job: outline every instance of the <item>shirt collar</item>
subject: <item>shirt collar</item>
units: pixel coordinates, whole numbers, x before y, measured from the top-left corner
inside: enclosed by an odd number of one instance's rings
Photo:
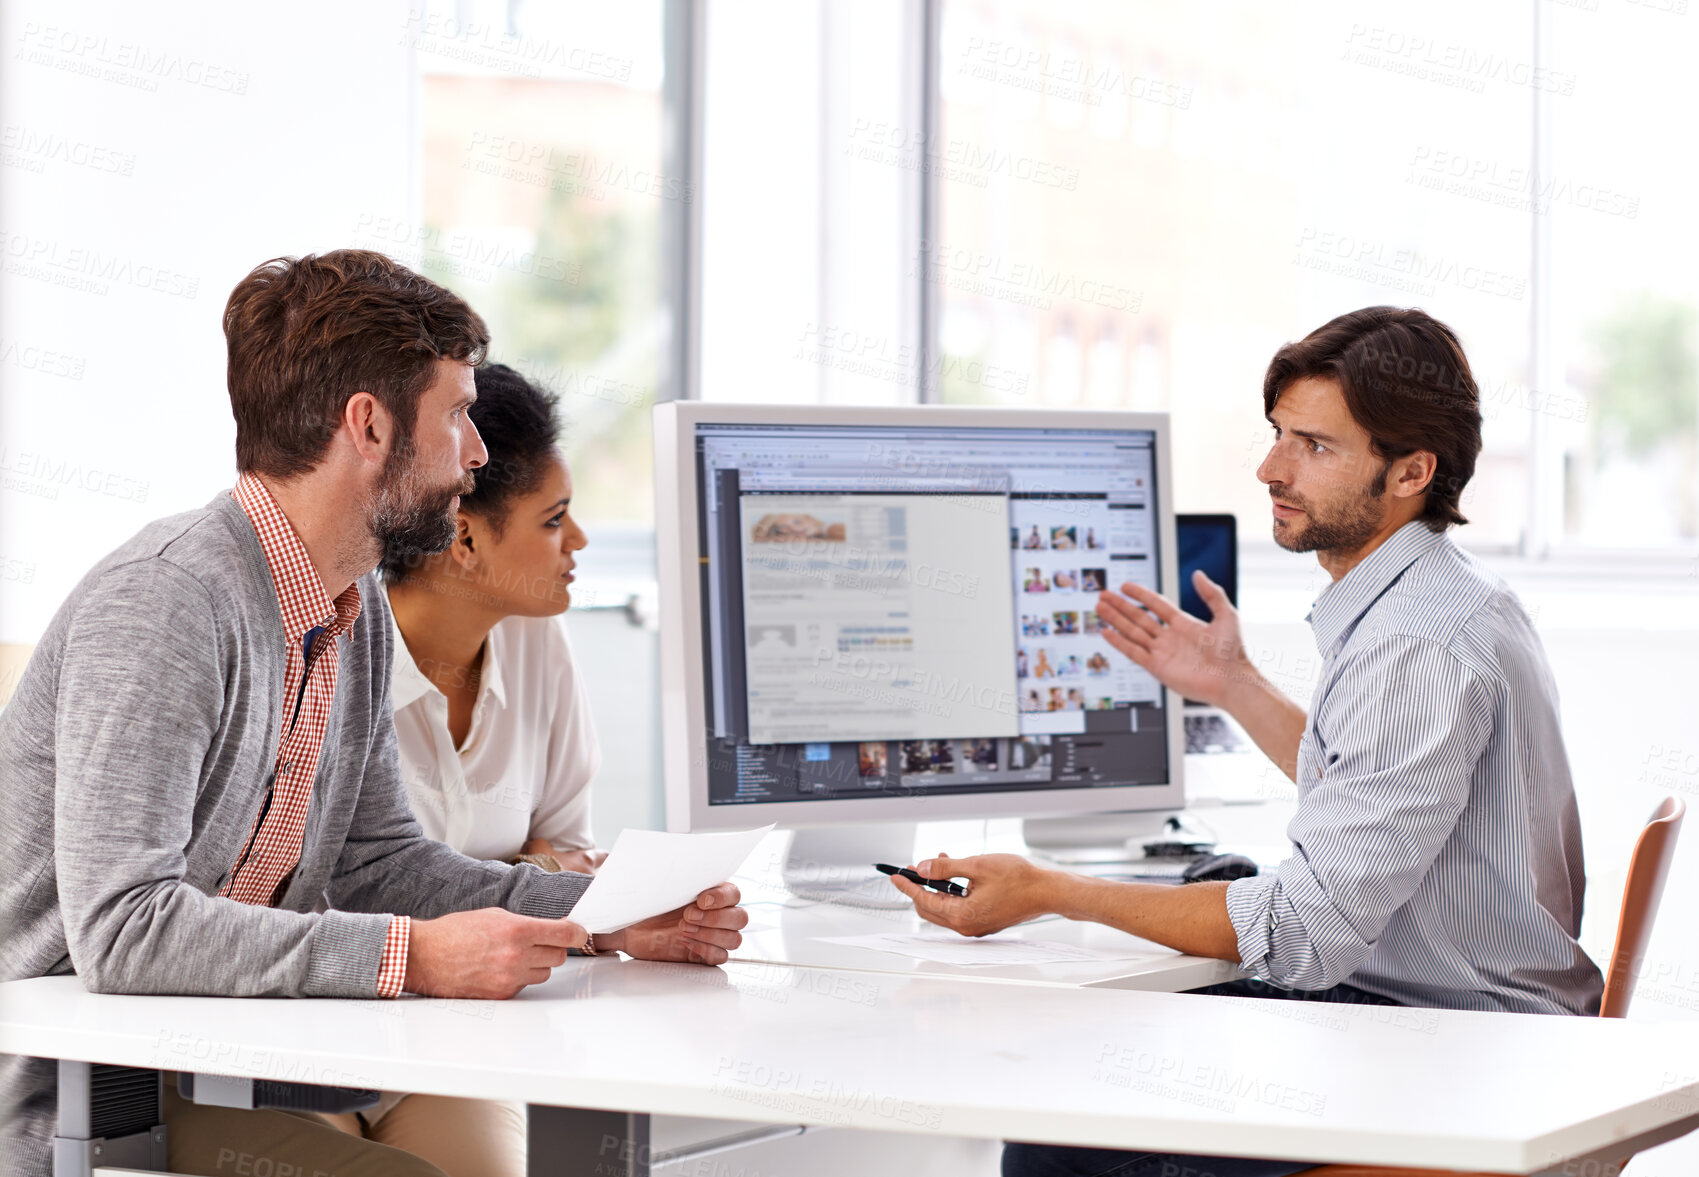
[[[481,671],[481,690],[487,690],[501,706],[506,706],[504,681],[500,656],[498,650],[500,644],[495,639],[495,632],[493,627],[490,634],[486,636]]]
[[[392,705],[397,711],[433,691],[441,692],[418,667],[407,646],[392,607],[389,612],[392,625],[395,653],[392,686]],[[493,628],[491,634],[486,637],[480,674],[480,700],[486,690],[505,708],[506,700],[498,643]]]
[[[407,645],[391,608],[389,612],[392,626],[394,652],[392,684],[392,705],[396,712],[436,689],[418,667]]]
[[[1306,620],[1311,624],[1318,650],[1324,657],[1332,652],[1348,631],[1413,562],[1450,540],[1444,532],[1433,532],[1419,519],[1405,524],[1344,576],[1324,589],[1314,603]]]
[[[261,480],[252,473],[241,474],[232,495],[246,513],[257,534],[274,583],[286,636],[295,643],[315,626],[324,626],[327,636],[333,640],[351,627],[361,611],[361,598],[357,582],[351,584],[332,602],[296,530]]]

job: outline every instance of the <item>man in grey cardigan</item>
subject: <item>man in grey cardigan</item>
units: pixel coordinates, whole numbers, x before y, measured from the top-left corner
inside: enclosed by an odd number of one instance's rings
[[[730,883],[705,891],[692,906],[593,942],[566,917],[590,878],[472,860],[425,837],[410,812],[399,776],[389,690],[393,649],[385,595],[371,574],[385,552],[442,550],[452,538],[458,495],[486,454],[465,412],[488,338],[483,322],[460,298],[376,253],[342,251],[265,263],[237,285],[224,314],[241,483],[200,509],[152,523],[89,571],[50,623],[0,724],[0,980],[75,972],[93,992],[368,998],[400,993],[500,999],[544,978],[574,948],[717,965],[727,959],[747,918]],[[0,1170],[45,1173],[56,1107],[50,1062],[0,1057]],[[324,1170],[401,1172],[401,1154],[349,1137]]]

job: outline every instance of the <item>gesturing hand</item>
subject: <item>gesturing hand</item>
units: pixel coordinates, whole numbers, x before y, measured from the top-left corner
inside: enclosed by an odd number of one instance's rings
[[[582,927],[569,921],[526,917],[497,907],[449,914],[432,920],[412,920],[403,988],[421,995],[506,1000],[528,985],[547,981],[553,969],[566,962],[568,948],[582,946],[587,935]]]
[[[1174,604],[1145,587],[1130,582],[1121,586],[1126,597],[1109,590],[1098,597],[1097,612],[1103,624],[1103,635],[1110,645],[1184,697],[1220,706],[1233,684],[1254,674],[1242,647],[1239,617],[1223,590],[1200,569],[1194,573],[1193,583],[1213,617],[1207,624],[1183,612]]]
[[[618,950],[641,959],[687,962],[715,965],[724,963],[741,944],[741,930],[748,922],[747,912],[739,906],[740,891],[728,881],[700,893],[692,904],[644,921],[615,933],[597,936],[597,947]]]

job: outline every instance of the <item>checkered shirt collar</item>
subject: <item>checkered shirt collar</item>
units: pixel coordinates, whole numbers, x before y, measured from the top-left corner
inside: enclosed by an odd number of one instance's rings
[[[327,636],[333,640],[348,630],[360,614],[362,602],[357,581],[349,586],[332,602],[296,530],[263,483],[252,473],[242,473],[232,494],[254,526],[274,581],[286,636],[293,642],[299,642],[313,626],[325,626]]]

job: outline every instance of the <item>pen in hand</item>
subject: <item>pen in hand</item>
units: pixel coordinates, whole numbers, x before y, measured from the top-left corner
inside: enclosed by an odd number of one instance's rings
[[[929,879],[908,868],[904,868],[882,863],[876,863],[874,868],[886,875],[900,876],[914,883],[948,894],[958,896],[967,896],[967,889],[952,881]]]

